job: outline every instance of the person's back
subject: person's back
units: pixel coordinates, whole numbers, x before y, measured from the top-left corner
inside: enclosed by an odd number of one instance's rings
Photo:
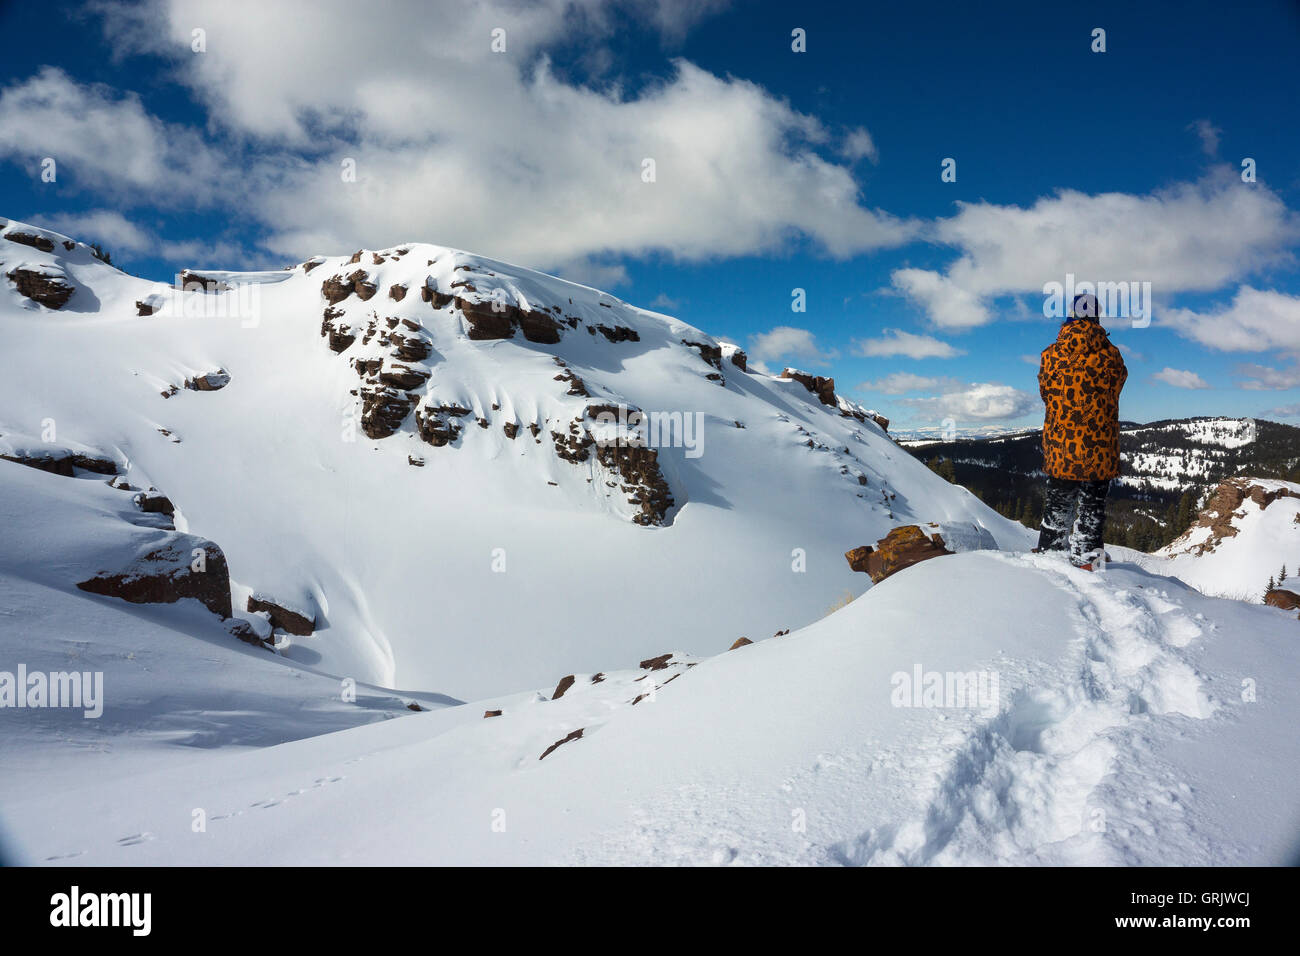
[[[1079,296],[1053,344],[1043,351],[1038,379],[1041,396],[1046,406],[1042,443],[1048,486],[1038,550],[1064,550],[1068,545],[1075,565],[1088,568],[1101,555],[1105,497],[1111,480],[1119,475],[1118,399],[1128,374],[1121,355],[1099,322],[1097,302],[1094,296]]]

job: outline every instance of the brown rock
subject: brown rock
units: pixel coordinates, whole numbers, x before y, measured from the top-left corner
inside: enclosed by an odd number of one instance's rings
[[[735,641],[730,647],[729,650],[733,650],[754,643],[747,638],[742,636]]]
[[[682,339],[682,344],[698,350],[702,358],[710,365],[720,370],[722,369],[721,352],[721,346],[714,345]]]
[[[77,288],[60,274],[46,272],[18,267],[7,273],[7,277],[14,283],[19,293],[27,298],[53,310],[59,310],[66,304]]]
[[[195,598],[224,619],[232,616],[228,566],[221,548],[211,542],[188,534],[172,533],[164,544],[148,550],[123,571],[114,573],[104,572],[76,584],[80,590],[120,598],[131,603],[173,603],[183,598]],[[193,570],[193,550],[201,548],[204,552],[204,571]]]
[[[363,431],[370,439],[381,439],[389,437],[396,432],[418,401],[417,397],[387,386],[369,384],[362,386],[360,396],[362,404],[361,425]]]
[[[809,391],[816,394],[821,403],[828,406],[836,407],[838,403],[835,395],[835,384],[833,378],[817,376],[813,376],[807,373],[786,367],[780,377],[800,382]]]
[[[136,494],[134,500],[135,504],[143,513],[158,513],[173,517],[175,513],[174,505],[166,495],[153,489]]]
[[[671,652],[659,656],[641,661],[639,666],[643,669],[652,670],[666,669],[672,656]]]
[[[563,744],[582,738],[584,728],[579,728],[553,744],[544,751],[539,758],[539,760],[543,759]]]
[[[502,710],[486,710],[484,714],[484,718],[498,717],[502,715]]]
[[[1286,610],[1295,610],[1300,607],[1300,595],[1287,589],[1275,588],[1267,591],[1264,600],[1264,604]]]
[[[408,290],[406,285],[402,284],[393,284],[389,290],[389,297],[396,301],[402,301],[405,297]]]
[[[875,584],[905,568],[930,558],[954,553],[945,548],[940,535],[927,536],[919,526],[908,525],[892,529],[887,536],[879,541],[875,547],[866,546],[852,549],[844,555],[853,570],[867,573]]]
[[[600,332],[610,343],[619,343],[627,341],[640,342],[639,334],[631,328],[623,326],[607,326],[602,323],[588,329],[593,333]],[[575,327],[572,323],[570,327]]]
[[[314,632],[315,620],[299,612],[283,607],[265,596],[254,593],[248,597],[246,608],[249,612],[267,612],[272,626],[298,636],[309,636]]]
[[[3,235],[6,240],[32,247],[44,252],[53,252],[54,248],[53,241],[45,237],[19,231],[14,231]]]
[[[63,448],[48,452],[28,452],[12,455],[0,455],[0,459],[6,460],[49,473],[69,477],[75,476],[75,468],[82,468],[98,474],[115,475],[119,472],[116,462],[111,459],[69,452]]]
[[[435,447],[443,447],[458,438],[462,430],[461,423],[454,420],[471,414],[472,410],[454,405],[441,405],[437,406],[425,406],[416,412],[416,427],[422,439]]]
[[[551,697],[551,700],[558,700],[575,684],[575,675],[568,675],[561,679]]]
[[[393,364],[382,369],[379,374],[379,380],[384,384],[403,390],[412,390],[420,387],[430,378],[430,374],[422,370],[408,367],[403,365]]]

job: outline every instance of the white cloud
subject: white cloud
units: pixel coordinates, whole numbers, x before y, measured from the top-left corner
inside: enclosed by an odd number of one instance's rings
[[[157,237],[124,217],[120,212],[109,210],[94,210],[81,213],[67,213],[33,217],[34,224],[47,228],[84,242],[98,242],[114,255],[118,253],[146,253],[156,251],[159,245]]]
[[[874,381],[863,382],[857,386],[858,390],[879,392],[892,395],[897,395],[915,391],[956,390],[961,388],[961,383],[952,378],[922,376],[907,372],[896,372]]]
[[[566,263],[558,263],[552,267],[555,274],[568,280],[600,289],[609,290],[628,283],[629,279],[626,267],[621,264],[599,263],[585,257],[581,257]]]
[[[1281,390],[1300,387],[1300,365],[1285,369],[1278,369],[1258,364],[1244,364],[1237,367],[1237,373],[1245,377],[1238,382],[1239,387],[1248,390]]]
[[[276,264],[264,255],[254,255],[237,243],[214,238],[175,240],[164,238],[155,231],[130,220],[118,211],[101,209],[77,213],[65,213],[32,217],[33,223],[81,241],[100,243],[117,264],[130,257],[153,256],[180,267],[205,268],[274,268]]]
[[[677,310],[681,305],[681,301],[668,296],[665,292],[661,292],[649,303],[648,307],[654,309],[658,309]]]
[[[215,190],[268,227],[267,247],[288,257],[425,239],[550,269],[590,257],[661,252],[687,261],[770,252],[802,235],[836,258],[903,243],[920,227],[865,206],[851,168],[823,157],[834,137],[821,123],[744,79],[715,76],[679,58],[667,77],[630,93],[617,83],[577,85],[553,73],[544,53],[553,46],[607,36],[626,14],[652,23],[668,37],[689,27],[701,8],[684,0],[609,5],[598,0],[542,0],[532,3],[395,2],[373,5],[362,15],[342,0],[233,4],[223,0],[157,0],[143,9],[109,3],[100,7],[109,34],[123,52],[155,53],[173,58],[176,78],[207,106],[210,134],[224,147],[244,149],[231,158],[241,177],[232,182],[195,133],[184,137],[205,159],[178,163],[179,172],[163,170],[164,189],[210,197]],[[115,145],[105,178],[136,161],[143,171],[124,180],[144,189],[167,156],[168,129],[130,100],[136,132]],[[13,148],[36,150],[42,123],[51,118],[67,127],[67,142],[81,140],[82,112],[27,98],[20,132],[3,134]],[[206,29],[206,53],[190,54],[191,29]],[[490,52],[491,30],[506,29],[506,53]],[[356,160],[357,182],[342,182],[340,163]],[[655,182],[641,179],[645,158],[655,160]]]
[[[943,271],[900,269],[893,274],[893,284],[925,309],[938,326],[968,328],[994,319],[986,304],[996,295],[1041,292],[1046,282],[1064,282],[1069,272],[1079,281],[1150,282],[1153,296],[1164,297],[1182,291],[1213,290],[1290,257],[1288,247],[1300,239],[1300,220],[1267,186],[1243,183],[1230,167],[1220,167],[1196,183],[1183,183],[1145,195],[1106,193],[1091,195],[1068,189],[1026,207],[960,202],[957,215],[937,222],[929,235],[934,241],[960,250],[960,257]]]
[[[1207,389],[1211,386],[1195,372],[1188,370],[1179,370],[1170,367],[1166,367],[1160,371],[1152,375],[1152,379],[1181,389]]]
[[[957,349],[948,343],[928,335],[910,333],[903,330],[886,328],[882,330],[882,336],[877,338],[859,339],[854,342],[854,353],[863,357],[884,357],[903,356],[916,359],[933,358],[950,358],[963,354],[963,350]]]
[[[894,270],[891,276],[894,286],[910,298],[924,307],[932,321],[944,328],[965,328],[983,325],[991,321],[992,315],[979,296],[963,288],[950,278],[937,272],[912,268]]]
[[[62,71],[47,65],[31,78],[0,90],[0,157],[27,164],[35,177],[44,158],[54,159],[57,183],[98,190],[101,195],[130,200],[145,197],[155,205],[204,205],[233,186],[232,172],[196,131],[164,123],[147,113],[136,94],[119,94],[103,86],[78,84]]]
[[[760,361],[774,361],[791,358],[797,358],[815,364],[823,364],[839,356],[836,350],[823,351],[816,343],[814,334],[806,329],[784,326],[779,326],[765,333],[760,333],[750,336],[748,354]]]
[[[1200,313],[1185,309],[1166,310],[1161,317],[1161,324],[1172,326],[1181,334],[1211,348],[1222,351],[1300,350],[1300,297],[1269,290],[1258,290],[1250,286],[1240,286],[1230,304],[1214,312]]]
[[[901,403],[916,409],[920,414],[937,420],[952,418],[958,421],[982,421],[1012,420],[1025,416],[1036,409],[1038,397],[1010,386],[993,383],[975,383],[934,397],[902,399]]]
[[[1260,417],[1269,418],[1300,418],[1300,403],[1296,403],[1288,405],[1272,408],[1261,413]]]
[[[1195,132],[1198,137],[1203,153],[1210,157],[1217,156],[1222,130],[1214,125],[1207,119],[1199,119],[1188,125],[1187,130]]]
[[[855,129],[847,136],[841,149],[841,153],[847,158],[854,161],[865,158],[873,164],[878,163],[879,159],[878,149],[871,134],[867,129],[860,127]]]

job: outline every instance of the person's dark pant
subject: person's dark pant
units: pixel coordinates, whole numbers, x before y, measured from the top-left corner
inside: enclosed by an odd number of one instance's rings
[[[1049,477],[1038,546],[1039,550],[1069,550],[1073,561],[1077,564],[1089,562],[1100,556],[1104,547],[1103,535],[1105,503],[1110,482],[1106,480],[1079,481]]]

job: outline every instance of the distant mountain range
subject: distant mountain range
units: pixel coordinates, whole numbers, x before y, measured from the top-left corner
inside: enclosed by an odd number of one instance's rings
[[[1225,479],[1235,475],[1300,481],[1300,428],[1263,419],[1196,417],[1147,423],[1121,422],[1121,475],[1112,490],[1107,513],[1107,540],[1148,552],[1164,547],[1185,531],[1212,490]],[[901,445],[948,479],[966,487],[998,511],[1034,527],[1041,518],[1043,481],[1040,430],[1032,429],[978,437],[943,438],[919,437],[901,439]]]

